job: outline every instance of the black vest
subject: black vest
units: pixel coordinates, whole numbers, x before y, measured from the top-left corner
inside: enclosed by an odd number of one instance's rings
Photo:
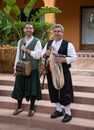
[[[66,56],[67,58],[67,53],[68,43],[70,43],[66,40],[62,40],[62,43],[58,51],[58,54],[61,54]],[[51,41],[48,41],[47,48],[48,50],[52,44],[53,40],[49,40]],[[66,67],[70,68],[71,66],[71,64],[62,63],[63,67]]]

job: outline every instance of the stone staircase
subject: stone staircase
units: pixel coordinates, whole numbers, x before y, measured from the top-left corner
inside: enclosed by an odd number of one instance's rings
[[[48,129],[55,130],[78,130],[94,130],[94,87],[92,83],[91,85],[92,80],[94,83],[94,79],[93,76],[87,76],[87,78],[86,80],[86,76],[72,75],[73,80],[74,92],[75,98],[74,102],[71,106],[73,118],[70,122],[64,124],[61,121],[63,117],[62,117],[55,119],[50,119],[50,115],[55,109],[55,108],[54,104],[50,103],[49,98],[48,90],[47,89],[47,84],[45,80],[45,87],[42,91],[43,99],[42,101],[36,101],[36,105],[35,106],[36,112],[34,116],[29,118],[27,115],[29,107],[29,103],[24,100],[23,102],[23,106],[24,110],[23,112],[16,116],[13,116],[12,114],[16,107],[16,101],[10,97],[13,88],[14,80],[15,80],[13,76],[10,74],[0,74],[0,122],[16,124],[21,124],[30,126],[35,127],[44,128],[50,130]],[[89,83],[86,83],[87,79],[88,79]],[[83,84],[82,82],[83,80]]]

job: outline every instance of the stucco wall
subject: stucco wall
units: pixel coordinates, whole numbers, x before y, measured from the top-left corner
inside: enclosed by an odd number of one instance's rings
[[[74,45],[76,49],[76,50],[80,50],[81,48],[80,42],[81,36],[81,23],[80,8],[82,6],[94,6],[94,0],[57,0],[56,5],[58,8],[62,10],[62,14],[57,14],[56,17],[56,23],[59,23],[63,25],[65,29],[64,38],[70,40]]]

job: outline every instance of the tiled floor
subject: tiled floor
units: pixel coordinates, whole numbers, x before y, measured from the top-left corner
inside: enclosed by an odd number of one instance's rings
[[[89,71],[94,70],[94,57],[86,58],[82,57],[78,57],[78,60],[73,63],[72,62],[72,67],[73,69],[77,69],[78,71],[78,69],[89,70]]]

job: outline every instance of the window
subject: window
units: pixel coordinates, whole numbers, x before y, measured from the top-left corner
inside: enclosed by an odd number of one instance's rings
[[[83,45],[94,45],[94,7],[82,7],[81,9],[81,13],[82,19],[81,17],[82,21],[82,24],[81,22],[82,26],[82,27],[81,33],[82,31],[81,35],[82,34],[81,38],[82,36],[81,43]]]

